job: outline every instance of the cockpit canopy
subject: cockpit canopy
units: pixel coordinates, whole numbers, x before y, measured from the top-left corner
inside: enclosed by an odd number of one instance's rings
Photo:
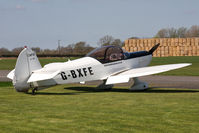
[[[102,46],[104,47],[97,48],[92,51],[85,56],[96,58],[94,59],[96,59],[102,63],[106,63],[120,60],[124,59],[124,57],[123,50],[118,46]]]

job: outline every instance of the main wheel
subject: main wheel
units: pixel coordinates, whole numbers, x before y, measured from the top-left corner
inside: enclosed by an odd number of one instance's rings
[[[37,90],[37,88],[33,88],[35,89],[32,89],[32,95],[35,95]]]

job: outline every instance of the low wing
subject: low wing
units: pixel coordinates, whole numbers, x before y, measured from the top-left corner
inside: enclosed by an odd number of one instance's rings
[[[184,67],[191,65],[192,64],[187,63],[183,63],[181,64],[176,64],[164,65],[154,66],[138,68],[133,69],[126,71],[114,76],[110,76],[107,80],[106,85],[110,84],[123,83],[128,82],[130,78],[137,77],[145,76],[159,73],[164,72],[171,70],[172,70]]]
[[[31,75],[27,82],[30,83],[30,82],[34,82],[46,80],[54,78],[60,71],[55,71],[57,72],[36,72]]]

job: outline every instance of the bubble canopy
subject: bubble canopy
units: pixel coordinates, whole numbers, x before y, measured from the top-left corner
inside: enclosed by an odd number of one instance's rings
[[[118,46],[103,46],[99,48],[97,48],[95,49],[86,55],[87,57],[91,57],[96,59],[102,63],[107,63],[116,61],[124,59],[124,53],[122,49]]]

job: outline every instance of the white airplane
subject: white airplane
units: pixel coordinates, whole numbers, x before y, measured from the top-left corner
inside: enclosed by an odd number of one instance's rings
[[[143,90],[148,88],[148,84],[139,80],[138,77],[155,74],[171,70],[181,68],[192,64],[187,63],[175,64],[166,65],[152,66],[147,67],[150,63],[152,59],[152,55],[154,51],[158,48],[159,44],[156,44],[152,49],[148,51],[128,52],[123,51],[120,47],[116,46],[105,46],[95,49],[89,53],[85,57],[74,60],[61,63],[51,63],[46,65],[42,68],[38,59],[35,53],[30,49],[26,47],[22,50],[18,57],[16,64],[15,69],[10,72],[7,76],[8,78],[12,79],[13,84],[16,91],[21,92],[28,92],[29,89],[32,89],[32,94],[41,89],[60,84],[75,83],[84,83],[88,81],[103,80],[102,84],[97,87],[102,88],[112,88],[114,84],[120,83],[124,83],[128,82],[130,78],[134,78],[134,84],[130,88],[130,90]]]

